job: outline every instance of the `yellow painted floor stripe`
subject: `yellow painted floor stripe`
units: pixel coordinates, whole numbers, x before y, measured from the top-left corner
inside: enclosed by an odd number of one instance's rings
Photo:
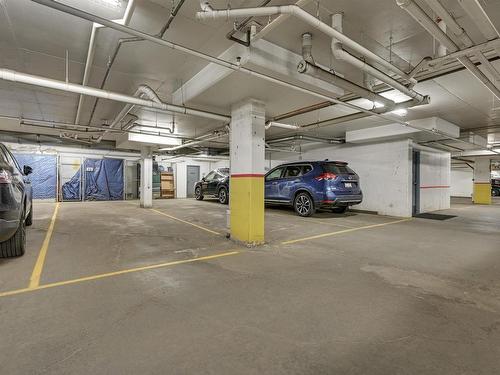
[[[43,242],[36,262],[30,278],[29,288],[35,288],[39,286],[40,280],[44,265],[48,249],[54,228],[56,219],[60,204],[61,203],[57,202],[52,216],[50,224]]]
[[[80,283],[95,280],[127,274],[137,272],[172,266],[195,262],[208,260],[239,254],[239,251],[231,251],[229,252],[221,253],[207,256],[182,260],[163,263],[140,267],[128,269],[106,273],[74,279],[41,285],[34,287],[24,288],[0,293],[0,298],[3,297],[15,295],[46,289],[62,286]]]
[[[332,236],[348,233],[361,230],[379,227],[395,224],[411,220],[413,219],[409,218],[407,219],[403,219],[384,223],[365,226],[349,229],[321,234],[313,236],[286,241],[285,241],[280,244],[286,245],[305,241],[322,238]]]
[[[217,232],[204,227],[190,222],[173,216],[160,211],[155,209],[151,209],[151,211],[153,211],[157,213],[165,216],[177,221],[193,226],[205,231],[216,235],[220,235],[221,234]]]

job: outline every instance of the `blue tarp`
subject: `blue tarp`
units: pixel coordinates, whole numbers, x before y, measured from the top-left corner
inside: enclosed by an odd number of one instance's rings
[[[28,176],[32,186],[34,199],[56,199],[57,179],[57,160],[55,155],[20,154],[16,153],[14,155],[22,169],[26,165],[32,167],[33,173]]]
[[[123,160],[117,159],[106,158],[104,159],[86,159],[84,163],[85,181],[84,200],[97,200],[101,201],[106,200],[122,200],[124,191],[123,166]]]
[[[65,201],[76,200],[80,201],[81,200],[80,189],[80,169],[78,169],[78,170],[72,178],[68,181],[62,185],[62,200]]]

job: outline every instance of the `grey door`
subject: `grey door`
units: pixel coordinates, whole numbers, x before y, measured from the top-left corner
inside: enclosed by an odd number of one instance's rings
[[[188,165],[187,168],[187,197],[194,197],[194,187],[196,183],[200,180],[200,167],[198,166],[192,166]]]
[[[420,151],[413,150],[412,174],[412,215],[414,216],[420,214]]]

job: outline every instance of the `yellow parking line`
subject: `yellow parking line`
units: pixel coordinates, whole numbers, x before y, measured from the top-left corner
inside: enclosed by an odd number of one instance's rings
[[[296,239],[282,242],[281,244],[285,245],[321,238],[348,233],[365,229],[367,229],[395,224],[411,220],[413,219],[409,218],[407,219],[403,219],[389,222],[385,223],[371,225],[365,226],[349,229],[322,234],[303,238]]]
[[[216,235],[220,235],[221,234],[217,232],[204,227],[190,222],[170,215],[155,209],[151,209],[151,211],[153,211],[157,213],[165,216],[177,221],[193,226],[205,231]]]
[[[38,287],[40,283],[40,279],[45,261],[48,249],[49,244],[51,239],[54,228],[57,215],[59,208],[60,203],[57,202],[52,216],[50,224],[43,242],[36,262],[30,278],[29,288],[34,288]]]
[[[140,267],[128,269],[80,278],[57,282],[21,289],[4,292],[0,293],[0,298],[3,297],[21,294],[34,291],[52,288],[67,285],[106,278],[131,273],[148,270],[171,266],[219,258],[227,256],[239,254],[239,251],[232,251],[228,252],[213,255],[177,261],[163,263]]]

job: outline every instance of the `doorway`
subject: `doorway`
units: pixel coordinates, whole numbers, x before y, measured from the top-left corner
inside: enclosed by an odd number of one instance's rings
[[[412,215],[414,216],[420,214],[420,151],[414,150],[413,149],[412,168]]]
[[[195,185],[200,179],[200,166],[196,166],[188,165],[187,168],[187,180],[186,195],[189,199],[190,198],[194,197],[194,189]]]

